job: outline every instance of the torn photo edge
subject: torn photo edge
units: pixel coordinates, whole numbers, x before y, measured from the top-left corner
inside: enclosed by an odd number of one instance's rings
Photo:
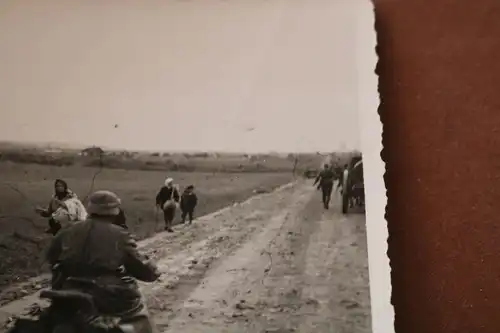
[[[387,254],[388,246],[388,231],[385,216],[387,201],[386,188],[384,180],[385,164],[381,157],[383,128],[378,112],[380,101],[378,90],[378,77],[375,71],[378,60],[376,49],[377,42],[375,26],[375,9],[373,1],[360,1],[358,20],[357,43],[358,82],[359,99],[358,106],[362,156],[363,154],[366,207],[366,222],[369,268],[370,293],[373,333],[394,333],[394,309],[391,303],[391,296],[392,292],[390,264]]]

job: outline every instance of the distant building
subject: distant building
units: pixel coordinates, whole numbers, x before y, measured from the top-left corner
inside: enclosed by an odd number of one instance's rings
[[[83,149],[80,154],[81,156],[92,157],[99,157],[104,154],[104,150],[102,148],[93,146],[95,147],[91,147]]]
[[[44,150],[44,153],[51,154],[58,154],[63,153],[63,150],[62,149],[54,148],[49,148]]]

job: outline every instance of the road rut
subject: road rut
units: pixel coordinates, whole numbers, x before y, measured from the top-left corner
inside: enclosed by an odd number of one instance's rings
[[[320,195],[310,183],[301,180],[269,194],[258,196],[244,203],[232,206],[195,222],[190,226],[179,226],[173,235],[159,236],[143,244],[143,250],[156,259],[163,274],[159,282],[141,285],[150,310],[160,330],[167,333],[182,330],[186,333],[207,332],[351,332],[358,333],[371,332],[367,250],[364,214],[340,215],[339,194],[334,194],[330,211],[322,208]],[[9,315],[23,313],[27,302],[2,308]]]

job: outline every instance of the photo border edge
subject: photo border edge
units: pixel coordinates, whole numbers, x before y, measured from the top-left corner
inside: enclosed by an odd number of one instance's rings
[[[377,33],[375,27],[375,6],[371,0],[360,1],[361,5],[357,17],[357,45],[356,49],[358,78],[358,121],[360,125],[361,150],[365,166],[364,170],[365,174],[366,218],[367,242],[368,254],[372,333],[394,333],[394,309],[391,303],[392,290],[390,261],[387,254],[389,236],[385,214],[387,203],[387,191],[384,179],[386,166],[381,156],[383,147],[382,140],[383,126],[378,111],[380,104],[380,98],[378,90],[378,83],[379,79],[376,70],[378,56],[376,52],[377,40]]]

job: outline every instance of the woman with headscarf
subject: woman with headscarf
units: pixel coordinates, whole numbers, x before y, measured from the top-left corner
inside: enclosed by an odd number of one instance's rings
[[[45,231],[54,235],[68,222],[81,221],[87,219],[87,213],[85,208],[75,193],[68,188],[68,184],[62,179],[56,179],[54,185],[55,192],[49,203],[47,208],[36,207],[35,211],[43,217],[48,218],[49,228]]]
[[[168,177],[165,181],[165,185],[160,189],[156,197],[156,206],[163,211],[165,226],[165,230],[169,232],[173,232],[172,225],[175,215],[176,209],[180,199],[180,195],[178,190],[173,184],[173,179]]]

